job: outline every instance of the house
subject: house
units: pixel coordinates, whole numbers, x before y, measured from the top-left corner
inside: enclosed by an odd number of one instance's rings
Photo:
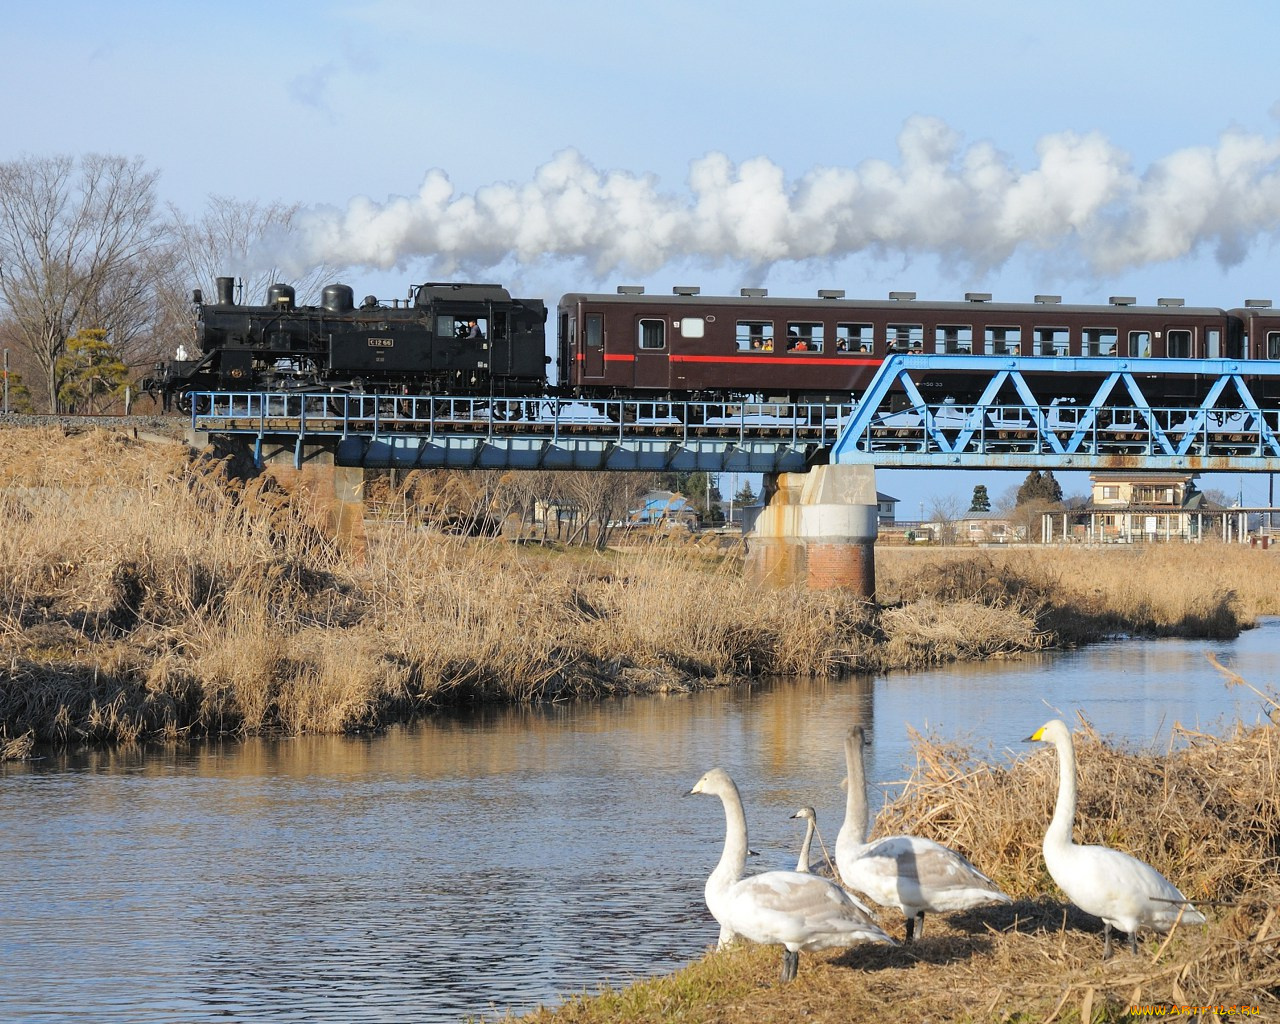
[[[1089,512],[1091,532],[1096,540],[1130,542],[1167,539],[1191,539],[1199,536],[1202,517],[1195,514],[1218,510],[1195,488],[1194,475],[1182,473],[1126,473],[1119,470],[1091,473],[1091,498],[1084,511]]]
[[[1006,516],[995,512],[977,512],[969,511],[954,526],[957,542],[963,544],[990,544],[1008,543],[1018,540],[1017,532]]]
[[[628,511],[624,526],[666,525],[677,524],[684,525],[694,530],[697,526],[699,519],[696,509],[683,495],[669,491],[651,491],[642,496],[638,507]]]
[[[896,510],[899,500],[892,496],[876,491],[877,505],[877,521],[880,526],[893,526],[896,522]]]

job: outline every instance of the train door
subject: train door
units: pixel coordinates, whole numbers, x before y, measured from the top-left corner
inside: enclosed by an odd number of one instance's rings
[[[605,318],[603,312],[584,310],[582,314],[581,333],[578,343],[582,363],[581,370],[584,379],[597,381],[604,377],[605,357]]]
[[[641,315],[635,318],[634,342],[635,348],[635,387],[666,390],[669,386],[669,332],[667,322],[663,316]]]

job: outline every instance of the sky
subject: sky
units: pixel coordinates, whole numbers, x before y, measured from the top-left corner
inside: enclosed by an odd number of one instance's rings
[[[359,293],[397,299],[423,279],[488,280],[553,303],[563,292],[641,283],[652,293],[694,283],[706,294],[735,294],[741,286],[767,287],[772,295],[812,295],[824,287],[872,299],[900,289],[943,300],[979,290],[1011,302],[1049,291],[1069,302],[1105,303],[1110,295],[1184,298],[1189,305],[1238,306],[1247,298],[1280,298],[1274,268],[1280,229],[1280,69],[1264,56],[1280,20],[1274,3],[1071,3],[814,0],[666,2],[327,0],[199,3],[0,0],[0,95],[5,98],[0,160],[93,152],[140,158],[159,175],[160,198],[194,220],[213,196],[301,205],[295,229],[244,254],[228,274],[248,276],[258,264],[303,272],[323,260]],[[938,494],[969,496],[979,482],[998,500],[1023,474],[882,470],[878,486],[911,507]],[[1201,480],[1260,505],[1269,488],[1259,475]],[[1061,474],[1068,494],[1087,491],[1085,474]]]

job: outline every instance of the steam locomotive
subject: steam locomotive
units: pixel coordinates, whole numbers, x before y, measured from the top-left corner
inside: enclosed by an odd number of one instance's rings
[[[1034,389],[1038,373],[1047,391],[1041,401],[1084,399],[1097,384],[1053,369],[1043,357],[1128,358],[1138,374],[1145,359],[1280,360],[1280,315],[1267,300],[1252,300],[1233,310],[1187,306],[1179,299],[1161,299],[1152,307],[1118,296],[1105,305],[1064,305],[1058,296],[1037,295],[1031,303],[995,303],[986,293],[968,293],[963,301],[919,301],[913,292],[893,292],[887,301],[845,299],[842,291],[820,291],[816,298],[770,298],[763,289],[743,289],[739,296],[702,296],[696,287],[676,287],[671,295],[646,295],[641,287],[620,287],[616,294],[569,293],[557,307],[555,381],[551,380],[545,337],[546,307],[541,300],[513,298],[505,288],[494,284],[428,283],[412,288],[408,299],[388,302],[367,296],[357,308],[350,286],[334,283],[323,288],[320,306],[297,306],[293,288],[275,283],[260,307],[236,303],[233,278],[217,279],[217,302],[207,303],[195,292],[197,352],[162,366],[143,386],[187,411],[193,394],[208,391],[290,391],[600,399],[621,397],[669,401],[781,401],[846,403],[867,388],[884,359],[895,353],[994,355],[1017,359]],[[924,374],[918,383],[925,396],[972,402],[990,375],[976,373],[970,381],[952,371],[943,376]],[[1189,364],[1187,373],[1161,373],[1160,388],[1173,402],[1200,401],[1219,375],[1201,375]],[[1280,400],[1280,379],[1266,375],[1258,380],[1257,399]]]
[[[176,360],[156,367],[156,375],[142,382],[143,389],[188,412],[195,393],[225,391],[300,391],[524,396],[541,392],[546,383],[545,306],[540,299],[513,299],[505,288],[491,284],[426,283],[412,289],[408,299],[383,302],[369,295],[356,307],[352,288],[342,283],[324,286],[319,306],[298,306],[292,286],[272,283],[263,306],[237,304],[233,277],[218,277],[216,302],[205,303],[201,291],[195,291],[195,354],[180,346]]]

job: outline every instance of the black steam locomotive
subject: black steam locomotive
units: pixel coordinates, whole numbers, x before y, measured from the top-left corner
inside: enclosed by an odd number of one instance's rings
[[[300,391],[522,396],[541,392],[546,380],[545,305],[538,299],[513,299],[505,288],[490,284],[427,283],[412,289],[408,299],[386,303],[369,296],[357,308],[351,287],[334,283],[323,288],[320,306],[297,306],[292,286],[271,284],[264,306],[237,304],[233,278],[219,277],[216,303],[205,303],[199,289],[192,295],[196,307],[195,352],[188,356],[184,345],[174,361],[160,366],[141,386],[184,411],[190,411],[192,394],[210,391]]]

